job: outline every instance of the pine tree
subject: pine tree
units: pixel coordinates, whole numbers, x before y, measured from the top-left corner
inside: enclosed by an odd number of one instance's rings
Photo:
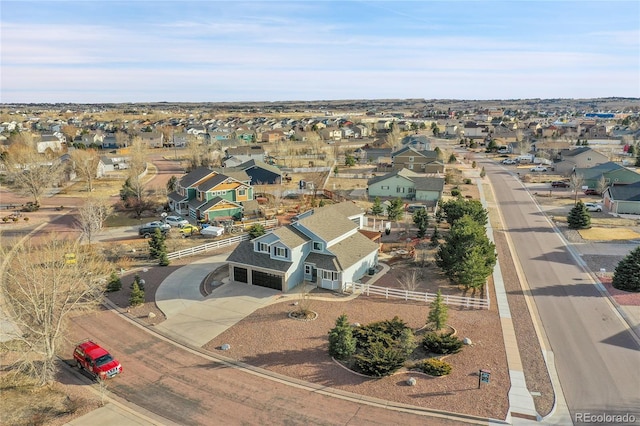
[[[612,286],[620,290],[632,292],[640,292],[640,247],[637,247],[618,263],[614,273]]]
[[[428,324],[433,324],[436,330],[439,330],[443,328],[448,318],[448,308],[445,304],[440,290],[438,290],[435,299],[431,302],[428,317]]]
[[[135,284],[140,289],[144,291],[144,283],[139,274],[136,274],[132,283],[129,288],[133,290]]]
[[[134,279],[130,296],[129,301],[130,306],[137,306],[144,303],[145,298],[145,294],[144,290],[139,287],[138,282]]]
[[[355,353],[356,347],[356,340],[353,335],[353,330],[349,323],[346,315],[342,314],[337,318],[335,327],[329,331],[329,354],[337,359],[344,360],[350,358]]]
[[[164,236],[160,228],[156,228],[153,235],[151,237],[148,242],[149,246],[150,254],[151,259],[156,259],[159,257],[161,249],[161,245],[164,241]]]
[[[378,216],[382,215],[383,211],[384,213],[384,209],[382,206],[380,198],[376,196],[373,203],[371,210],[371,214],[377,217]]]
[[[569,229],[587,229],[591,227],[591,217],[584,204],[582,201],[578,201],[574,207],[572,208],[567,217],[567,221]]]
[[[109,292],[119,291],[122,287],[122,283],[121,280],[118,275],[115,271],[113,271],[110,276],[109,281],[107,285],[106,291]]]
[[[413,223],[417,226],[418,230],[417,235],[418,238],[423,238],[426,234],[428,222],[428,214],[425,209],[419,209],[413,213]]]
[[[486,176],[486,172],[484,166],[483,166],[480,173],[480,177],[483,178]]]

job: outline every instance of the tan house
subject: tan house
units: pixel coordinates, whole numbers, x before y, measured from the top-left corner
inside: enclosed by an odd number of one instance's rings
[[[554,164],[555,171],[560,174],[569,175],[574,169],[581,168],[589,168],[601,164],[607,163],[609,160],[607,156],[589,147],[580,147],[572,149],[564,149],[559,152],[559,161]]]
[[[412,147],[406,146],[391,154],[393,171],[399,171],[404,168],[417,173],[444,173],[444,164],[438,160],[436,151],[428,150],[419,151]]]

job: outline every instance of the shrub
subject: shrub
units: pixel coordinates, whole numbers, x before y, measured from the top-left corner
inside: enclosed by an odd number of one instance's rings
[[[329,354],[337,359],[344,360],[349,359],[355,353],[356,347],[356,341],[353,336],[353,330],[349,323],[346,314],[341,314],[336,321],[336,325],[329,333]]]
[[[24,221],[28,222],[29,221],[29,217],[24,217]]]
[[[425,335],[422,342],[423,348],[430,353],[441,354],[443,355],[448,354],[453,354],[457,353],[462,349],[463,343],[460,339],[450,333],[446,334],[441,334],[434,332],[432,332]]]
[[[464,184],[467,184],[468,185],[472,183],[472,180],[470,178],[466,178],[463,180]]]
[[[402,367],[406,359],[401,350],[387,347],[381,341],[373,342],[360,354],[355,355],[354,359],[356,365],[360,372],[367,375],[378,377],[388,376]]]
[[[108,284],[107,283],[106,291],[109,292],[119,291],[122,287],[122,283],[117,273],[115,271],[111,273]]]
[[[459,196],[461,195],[461,191],[459,189],[455,188],[451,190],[451,195],[455,197]]]
[[[137,306],[143,304],[145,300],[145,294],[143,289],[141,289],[136,281],[134,281],[133,285],[132,283],[132,288],[129,300],[129,304],[132,306]]]
[[[450,374],[452,370],[452,366],[448,363],[444,361],[434,358],[429,358],[418,363],[413,367],[419,370],[426,374],[433,376],[442,376]]]

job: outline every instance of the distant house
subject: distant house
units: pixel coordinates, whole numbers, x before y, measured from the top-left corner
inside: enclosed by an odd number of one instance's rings
[[[559,161],[553,164],[556,172],[567,175],[571,173],[575,168],[587,168],[608,162],[608,157],[596,151],[589,147],[581,147],[573,149],[564,149],[559,152]]]
[[[186,214],[195,220],[214,221],[222,218],[226,219],[232,217],[241,218],[243,210],[243,202],[253,201],[253,189],[248,181],[243,181],[207,168],[201,167],[182,177],[177,183],[175,191],[169,194],[168,199],[170,207],[179,214]]]
[[[107,173],[112,172],[116,169],[114,169],[114,164],[111,158],[105,156],[101,156],[98,163],[97,172],[96,174],[98,178],[105,176]]]
[[[392,169],[395,171],[399,171],[405,168],[418,173],[444,173],[444,164],[438,160],[438,155],[436,151],[425,150],[419,151],[411,146],[406,146],[390,154],[391,155],[392,161]]]
[[[259,145],[246,145],[244,146],[230,147],[225,150],[225,159],[235,158],[238,164],[251,160],[264,161],[265,159],[265,151],[263,147]]]
[[[140,132],[135,135],[140,138],[144,145],[149,148],[162,148],[164,141],[164,137],[163,133],[159,132]]]
[[[261,142],[266,143],[274,143],[284,141],[285,137],[284,132],[281,130],[277,129],[275,130],[271,130],[263,132],[261,136]]]
[[[607,188],[603,194],[604,204],[605,206],[610,212],[618,214],[631,214],[640,215],[640,181],[626,185],[614,185]]]
[[[250,185],[269,185],[281,183],[282,174],[279,168],[265,163],[264,162],[251,159],[232,168],[225,167],[224,172],[226,174],[230,174],[230,172],[238,170],[244,172],[250,179]]]
[[[617,185],[625,185],[635,183],[640,181],[640,174],[634,171],[613,162],[608,162],[588,168],[576,168],[573,173],[583,179],[583,185],[589,188],[598,190],[600,185],[601,179],[606,186]]]
[[[389,173],[383,176],[373,178],[368,181],[368,193],[369,197],[393,198],[397,197],[424,202],[429,207],[434,207],[442,196],[444,188],[444,178],[428,176],[411,171],[407,169],[402,170]]]
[[[411,147],[419,151],[431,150],[431,143],[426,135],[410,135],[404,137],[401,141],[402,145]]]
[[[364,211],[352,202],[344,202],[311,210],[300,215],[291,224],[278,228],[250,241],[243,242],[228,256],[230,278],[234,283],[255,285],[287,292],[303,282],[308,282],[320,288],[339,291],[345,288],[346,283],[355,281],[367,274],[368,269],[377,265],[379,245],[359,231],[364,223]]]

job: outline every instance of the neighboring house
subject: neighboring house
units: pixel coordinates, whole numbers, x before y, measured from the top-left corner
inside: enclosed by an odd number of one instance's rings
[[[466,122],[463,129],[464,137],[473,139],[480,138],[486,138],[489,134],[489,126],[481,124],[474,122]]]
[[[355,204],[348,201],[341,203],[313,209],[300,215],[290,224],[274,230],[252,240],[240,243],[227,259],[231,280],[235,283],[243,283],[271,288],[280,291],[287,292],[303,282],[311,283],[320,288],[341,291],[345,288],[346,283],[358,280],[367,274],[368,269],[378,264],[378,244],[358,231],[364,225],[364,211]]]
[[[230,172],[235,171],[241,171],[245,173],[249,176],[251,185],[268,185],[281,183],[282,174],[279,168],[265,163],[261,161],[254,160],[253,159],[247,161],[232,168],[225,167],[224,173],[230,175]]]
[[[391,154],[392,162],[392,170],[399,171],[405,168],[418,173],[444,173],[444,164],[438,160],[436,151],[426,150],[419,151],[413,147],[405,146]]]
[[[230,147],[225,150],[225,158],[228,159],[234,157],[242,163],[251,160],[264,161],[265,157],[265,151],[263,147],[259,145],[245,145],[247,146]]]
[[[60,139],[54,135],[48,134],[41,134],[41,140],[36,143],[37,152],[41,154],[48,150],[55,152],[59,152],[62,148],[62,144]]]
[[[607,188],[603,194],[604,204],[605,206],[610,212],[618,214],[631,214],[640,215],[640,181],[626,185],[614,185]]]
[[[111,158],[105,156],[101,156],[99,160],[97,170],[96,177],[100,178],[104,176],[108,173],[114,171],[114,164]]]
[[[261,142],[268,143],[275,143],[279,142],[284,141],[285,137],[284,132],[281,130],[268,130],[270,131],[266,131],[261,134]]]
[[[173,146],[178,147],[185,147],[187,144],[191,135],[185,132],[177,132],[173,134]]]
[[[244,202],[253,200],[253,190],[248,181],[242,181],[238,179],[212,170],[202,166],[182,177],[176,184],[176,190],[168,195],[170,208],[180,214],[187,214],[195,220],[212,221],[219,219],[238,218],[242,216]]]
[[[431,148],[431,143],[426,135],[417,135],[412,135],[406,136],[401,140],[402,145],[405,145],[413,148],[419,151],[430,150]]]
[[[590,189],[599,189],[601,179],[604,178],[604,183],[606,186],[615,185],[625,185],[634,183],[640,181],[640,174],[634,171],[613,162],[608,162],[589,168],[576,168],[573,173],[583,179],[583,186],[586,186]]]
[[[444,178],[427,176],[423,174],[419,174],[407,169],[403,169],[382,176],[373,178],[368,181],[368,197],[395,198],[399,197],[423,202],[429,207],[434,207],[442,196],[444,185]]]
[[[567,175],[571,173],[575,168],[587,168],[608,162],[609,160],[607,156],[596,151],[589,147],[581,147],[573,149],[564,149],[559,152],[559,161],[553,164],[556,172]]]
[[[135,135],[140,138],[144,145],[149,148],[163,148],[164,137],[163,133],[159,132],[140,132]]]

